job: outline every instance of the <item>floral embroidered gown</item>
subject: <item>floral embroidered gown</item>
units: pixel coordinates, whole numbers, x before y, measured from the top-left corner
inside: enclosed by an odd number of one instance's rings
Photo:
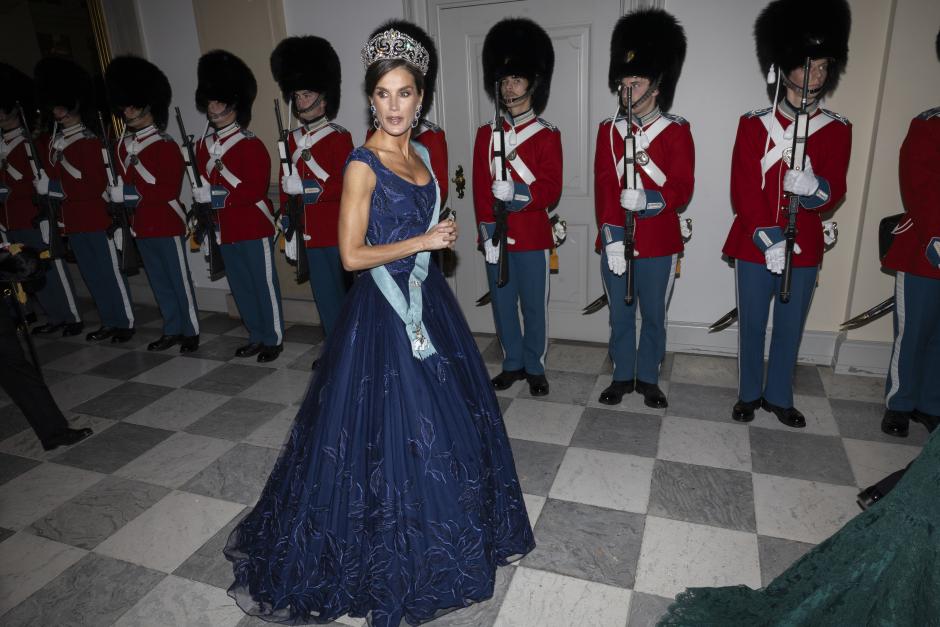
[[[376,627],[416,624],[492,596],[496,568],[534,549],[534,542],[500,409],[482,358],[456,300],[437,267],[432,263],[420,288],[423,301],[423,323],[436,352],[423,360],[413,356],[408,332],[370,272],[360,273],[347,298],[336,328],[328,338],[319,367],[299,411],[288,440],[253,511],[232,532],[224,552],[233,563],[235,580],[228,592],[246,612],[269,621],[290,624],[327,623],[342,615],[367,616]],[[349,157],[367,164],[377,176],[367,231],[368,242],[381,245],[425,233],[438,208],[436,182],[416,186],[388,170],[370,150],[359,146]],[[384,266],[406,297],[416,255]]]

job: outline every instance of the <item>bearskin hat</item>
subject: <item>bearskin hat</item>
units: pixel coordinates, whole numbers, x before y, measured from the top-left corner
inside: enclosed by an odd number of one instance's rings
[[[609,86],[612,92],[617,92],[624,76],[638,76],[647,78],[652,82],[659,81],[657,102],[662,110],[667,111],[671,108],[676,86],[686,54],[686,38],[683,28],[672,15],[660,9],[646,9],[630,13],[620,18],[613,30],[610,47]]]
[[[302,90],[309,90],[322,94],[325,100],[325,116],[332,120],[337,114],[340,105],[341,69],[339,58],[330,43],[325,39],[314,36],[296,36],[283,39],[273,51],[270,58],[270,65],[273,77],[280,87],[284,100],[293,106],[293,93]]]
[[[29,76],[10,65],[5,63],[0,63],[0,109],[7,113],[13,113],[18,101],[27,120],[31,126],[34,121],[36,110],[33,80]]]
[[[820,98],[834,91],[847,63],[848,57],[848,41],[851,25],[851,13],[847,0],[775,0],[764,8],[756,20],[754,31],[758,59],[762,73],[766,76],[772,66],[785,75],[797,67],[802,67],[807,57],[813,59],[830,58],[827,80],[819,95]],[[776,86],[768,85],[768,95],[773,99]]]
[[[538,115],[543,111],[548,101],[554,64],[554,51],[551,39],[544,29],[530,19],[524,18],[507,18],[497,23],[490,29],[485,38],[482,53],[484,88],[490,99],[495,100],[498,96],[494,91],[495,83],[507,76],[519,76],[527,78],[534,87],[532,102],[533,108]]]
[[[201,56],[197,66],[198,85],[195,96],[197,109],[202,113],[206,112],[209,100],[213,100],[227,104],[236,110],[236,121],[243,127],[247,127],[250,122],[252,105],[257,95],[257,84],[252,72],[240,58],[225,50],[213,50]]]
[[[113,109],[123,110],[124,107],[131,106],[141,109],[149,107],[155,123],[160,129],[165,129],[168,121],[169,109],[172,98],[171,86],[166,76],[157,66],[146,60],[131,54],[114,58],[107,67],[105,74],[105,80],[109,103]]]
[[[372,32],[369,39],[387,30],[393,29],[411,37],[420,44],[428,51],[429,57],[428,69],[424,77],[424,92],[421,118],[425,117],[431,109],[435,92],[439,63],[438,53],[434,42],[428,33],[416,24],[402,20],[390,20]]]
[[[49,56],[40,60],[35,67],[34,76],[37,99],[43,109],[50,111],[55,107],[61,106],[71,111],[78,111],[82,122],[92,129],[98,124],[96,118],[97,110],[94,85],[91,77],[87,71],[70,59],[56,56]]]

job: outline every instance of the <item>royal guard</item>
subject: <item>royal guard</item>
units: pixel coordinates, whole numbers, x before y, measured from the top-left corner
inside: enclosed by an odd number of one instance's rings
[[[333,122],[340,105],[341,70],[338,56],[328,41],[317,36],[288,37],[276,47],[270,58],[272,73],[293,113],[301,121],[301,126],[289,132],[287,140],[287,156],[291,161],[290,175],[281,174],[281,214],[291,236],[284,247],[288,257],[296,261],[297,254],[306,254],[310,285],[324,331],[328,336],[333,329],[345,298],[347,282],[339,255],[338,242],[339,203],[342,191],[343,171],[347,158],[353,147],[350,132]],[[303,224],[290,224],[288,205],[291,196],[303,205]],[[298,251],[296,234],[300,234],[304,245]]]
[[[482,54],[485,92],[496,104],[500,118],[482,125],[476,133],[472,174],[475,212],[480,246],[484,253],[496,331],[504,352],[502,371],[491,381],[497,390],[507,389],[517,380],[527,379],[531,394],[538,397],[549,393],[549,385],[545,375],[545,358],[547,350],[547,307],[549,292],[549,254],[555,243],[548,213],[557,206],[562,190],[562,148],[559,130],[538,116],[547,105],[554,63],[554,50],[548,34],[533,21],[522,17],[501,20],[486,34]],[[521,304],[522,326],[518,317]]]
[[[206,114],[210,128],[198,143],[196,153],[197,167],[204,184],[193,188],[195,202],[210,204],[216,217],[217,233],[229,284],[241,317],[249,332],[249,343],[237,349],[235,355],[239,357],[257,356],[258,362],[271,362],[282,352],[284,327],[278,278],[274,268],[273,249],[275,218],[267,194],[270,181],[270,156],[262,141],[247,129],[251,119],[251,108],[257,93],[257,85],[252,72],[240,58],[225,50],[214,50],[200,57],[197,69],[198,85],[195,97],[197,109]]]
[[[886,386],[885,411],[881,430],[890,435],[906,438],[910,420],[921,423],[932,431],[940,421],[940,282],[940,106],[923,112],[913,119],[900,150],[899,176],[901,197],[906,211],[895,230],[894,239],[883,261],[885,268],[896,272],[894,323],[894,342]],[[936,52],[940,60],[940,34],[937,35]]]
[[[48,177],[42,176],[34,183],[37,193],[61,204],[61,232],[67,236],[85,283],[91,294],[103,325],[85,337],[91,342],[110,338],[114,342],[126,342],[134,335],[134,317],[127,279],[119,270],[118,255],[114,241],[106,234],[112,222],[106,207],[108,182],[102,150],[102,143],[88,127],[96,124],[97,113],[93,93],[92,79],[86,71],[71,60],[58,57],[48,57],[39,61],[34,73],[41,106],[52,115],[54,125],[52,139],[44,156],[48,165]]]
[[[611,40],[609,87],[617,96],[617,114],[601,123],[597,135],[595,158],[595,207],[599,233],[596,246],[601,253],[601,272],[609,304],[611,333],[608,350],[614,367],[612,383],[601,394],[598,402],[617,406],[625,394],[635,391],[643,394],[645,405],[656,408],[667,407],[667,399],[657,383],[666,348],[666,312],[672,291],[678,257],[684,247],[678,214],[690,200],[694,184],[694,145],[687,120],[669,113],[686,50],[685,32],[672,15],[658,8],[633,12],[621,18],[615,26]],[[638,347],[636,335],[636,310],[638,305],[643,318]],[[630,264],[625,257],[627,243],[632,250]]]
[[[755,28],[758,58],[774,106],[749,112],[740,118],[731,164],[731,196],[735,217],[722,252],[735,261],[739,330],[739,398],[732,411],[734,421],[750,422],[758,406],[773,413],[784,425],[797,428],[805,427],[805,417],[794,407],[792,385],[798,350],[824,249],[824,235],[820,215],[837,209],[844,196],[851,143],[851,126],[847,119],[820,106],[820,101],[835,88],[847,62],[851,11],[845,0],[775,0],[758,17]],[[763,356],[770,301],[775,300],[771,342],[765,380]],[[807,123],[795,124],[804,99],[805,60],[810,59],[805,112],[799,117]],[[787,245],[791,204],[795,214],[795,240],[789,255]],[[805,154],[805,159],[795,160],[793,147]],[[790,273],[789,294],[783,290],[788,269]]]
[[[2,134],[0,141],[0,237],[7,242],[19,242],[37,250],[46,250],[48,245],[39,226],[42,218],[34,199],[33,181],[39,177],[40,168],[28,158],[28,148],[36,122],[33,80],[10,65],[0,63],[0,130]],[[35,295],[46,316],[46,322],[31,329],[34,336],[60,332],[65,336],[78,335],[84,328],[76,303],[71,277],[63,258],[54,258],[51,262],[42,287]],[[33,143],[38,146],[48,145],[48,136]],[[42,154],[37,154],[43,169],[47,166]],[[23,126],[24,118],[29,128]]]
[[[119,178],[118,185],[109,189],[111,203],[123,205],[132,216],[132,230],[152,289],[164,321],[162,337],[147,346],[150,351],[163,351],[179,343],[181,353],[194,352],[199,346],[198,311],[186,253],[185,241],[187,218],[179,197],[184,169],[183,159],[175,140],[165,133],[172,94],[170,84],[162,71],[150,62],[136,56],[120,56],[110,62],[105,77],[110,105],[124,120],[127,130],[116,148],[115,163]]]

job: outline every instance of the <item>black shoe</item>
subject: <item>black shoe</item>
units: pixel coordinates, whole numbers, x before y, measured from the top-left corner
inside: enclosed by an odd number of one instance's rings
[[[875,486],[870,486],[857,494],[857,503],[862,510],[867,510],[884,496]]]
[[[116,328],[107,326],[101,326],[98,330],[91,332],[86,335],[86,341],[100,341],[112,337],[117,330]]]
[[[940,422],[940,416],[935,416],[918,410],[914,410],[910,417],[911,420],[922,425],[927,429],[928,433],[933,433]]]
[[[665,395],[656,383],[646,383],[637,379],[635,383],[635,390],[644,396],[644,404],[649,407],[654,408],[664,408],[668,406],[667,400]]]
[[[125,329],[115,329],[111,336],[111,343],[124,343],[130,340],[134,336],[135,332],[135,328],[129,328]]]
[[[57,434],[42,442],[42,446],[44,450],[49,451],[61,446],[70,446],[88,437],[94,433],[91,428],[82,428],[78,429],[66,428],[65,430]]]
[[[253,356],[257,354],[261,351],[263,345],[260,343],[250,343],[240,347],[235,351],[235,357],[249,357]]]
[[[597,402],[608,405],[619,405],[624,395],[634,392],[634,379],[626,381],[619,381],[615,380],[606,388],[602,392]]]
[[[522,380],[526,378],[525,371],[521,369],[517,370],[511,371],[504,370],[494,377],[491,381],[496,390],[504,390],[509,388],[514,382]]]
[[[755,416],[754,415],[755,410],[761,407],[763,400],[761,397],[753,401],[744,401],[739,399],[734,406],[732,412],[732,419],[739,422],[745,423],[753,421]]]
[[[762,399],[762,408],[767,411],[773,413],[782,424],[794,428],[805,428],[806,424],[804,415],[793,407],[783,408],[769,403],[766,399]]]
[[[199,347],[199,341],[200,343],[199,335],[192,336],[181,336],[179,343],[180,347],[179,352],[182,354],[191,353],[197,351]]]
[[[321,362],[320,358],[316,358],[313,362],[311,366],[311,370],[317,370],[320,366]]]
[[[181,335],[162,335],[159,339],[148,344],[147,349],[149,351],[163,351],[177,344],[181,341],[182,337]]]
[[[882,432],[888,435],[901,438],[908,437],[909,429],[909,421],[912,416],[911,412],[905,412],[886,409],[881,425]]]
[[[544,374],[532,375],[525,375],[528,382],[531,396],[544,396],[549,394],[549,384]]]
[[[270,346],[264,345],[260,350],[257,357],[257,361],[260,363],[267,363],[276,360],[283,350],[283,343],[275,346]]]
[[[61,329],[65,326],[64,323],[59,323],[55,324],[47,323],[42,325],[34,327],[30,331],[32,335],[46,335],[54,333]]]
[[[79,321],[80,322],[68,323],[63,326],[62,336],[65,337],[74,336],[80,334],[84,330],[84,326],[83,322]]]

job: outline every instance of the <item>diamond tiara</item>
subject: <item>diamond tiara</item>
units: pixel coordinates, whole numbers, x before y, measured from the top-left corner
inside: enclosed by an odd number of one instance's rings
[[[430,56],[427,49],[410,36],[394,29],[390,29],[378,34],[370,39],[362,49],[361,54],[363,64],[366,69],[374,62],[387,59],[400,59],[420,70],[422,75],[426,74],[429,66]]]

